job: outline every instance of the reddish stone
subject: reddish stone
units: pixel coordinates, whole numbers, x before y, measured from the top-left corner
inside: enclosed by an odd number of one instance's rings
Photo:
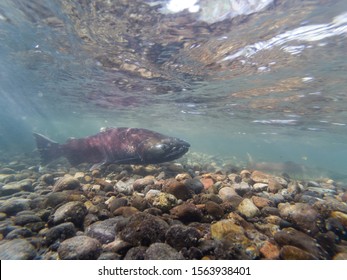
[[[200,180],[203,185],[204,185],[204,189],[208,189],[212,187],[214,183],[214,181],[210,178],[201,178]]]
[[[280,250],[279,250],[278,246],[273,244],[268,241],[266,241],[260,249],[260,252],[262,256],[266,259],[272,260],[277,259],[278,259],[280,254]]]

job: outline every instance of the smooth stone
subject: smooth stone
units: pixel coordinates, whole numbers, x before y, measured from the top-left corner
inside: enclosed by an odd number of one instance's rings
[[[30,199],[18,198],[11,198],[7,200],[0,203],[0,212],[3,212],[10,216],[15,214],[21,211],[30,209]]]
[[[45,234],[45,239],[46,243],[48,246],[53,243],[57,241],[62,241],[66,239],[70,238],[76,235],[76,230],[74,224],[71,222],[66,222],[53,227],[47,230]]]
[[[14,240],[4,242],[0,246],[0,259],[3,260],[31,260],[35,258],[37,253],[34,247],[31,243],[24,239],[12,239]]]
[[[199,240],[202,236],[202,234],[195,228],[183,225],[174,225],[169,228],[166,233],[165,237],[166,243],[177,250],[180,250],[185,247],[186,248],[192,247],[197,245]]]
[[[119,198],[117,198],[114,196],[113,196],[104,203],[108,205],[108,210],[109,208],[110,212],[114,212],[117,209],[124,206],[127,206],[129,202],[128,203],[128,199],[123,197]]]
[[[104,252],[112,252],[124,255],[129,249],[133,247],[130,243],[124,241],[118,238],[116,238],[116,239],[109,243],[101,245]]]
[[[60,259],[65,260],[94,260],[98,258],[102,251],[101,243],[96,239],[86,236],[76,236],[71,238],[64,240],[60,245],[58,249],[58,254]]]
[[[288,245],[286,245],[282,247],[280,251],[280,258],[284,260],[317,260],[317,258],[308,252],[305,251],[297,247]]]
[[[257,208],[261,209],[265,207],[272,206],[273,206],[272,200],[271,202],[269,199],[257,196],[252,196],[252,201]]]
[[[319,214],[316,209],[311,206],[311,205],[300,203],[291,204],[287,203],[281,203],[277,206],[280,212],[280,216],[284,219],[296,225],[308,233],[313,234],[318,233],[318,228],[316,224],[319,217]]]
[[[256,170],[251,173],[251,179],[256,183],[263,183],[267,184],[269,183],[269,179],[273,176],[270,175],[257,170]]]
[[[269,178],[268,181],[268,192],[272,193],[276,193],[280,191],[283,187],[282,184],[273,178]]]
[[[176,217],[180,220],[185,223],[194,222],[200,222],[203,216],[202,211],[195,205],[191,203],[186,203],[176,206],[170,210],[170,214]]]
[[[243,196],[248,192],[251,191],[251,187],[248,183],[244,182],[241,182],[237,184],[233,184],[232,186],[235,190],[238,195]]]
[[[118,216],[129,217],[136,213],[140,212],[139,211],[137,208],[130,206],[122,206],[114,211],[113,214],[114,216]]]
[[[168,179],[165,183],[163,189],[163,191],[168,193],[174,195],[177,199],[186,200],[192,197],[193,193],[182,181],[178,181],[174,179]]]
[[[256,183],[253,185],[253,189],[255,192],[259,192],[266,191],[268,188],[268,184],[262,183]]]
[[[347,230],[347,214],[342,212],[336,211],[332,211],[330,216],[333,218],[337,219]]]
[[[7,218],[7,214],[3,212],[0,212],[0,221],[2,221],[6,219]]]
[[[130,217],[129,221],[124,228],[120,233],[120,237],[125,241],[128,242],[134,246],[142,245],[147,246],[155,242],[163,242],[165,239],[165,233],[169,227],[167,223],[159,217],[146,213],[137,213]]]
[[[130,249],[129,249],[124,258],[124,260],[144,260],[145,258],[145,254],[148,247],[142,246],[136,246],[138,247],[134,247]]]
[[[241,215],[242,215],[247,218],[252,218],[256,216],[259,216],[261,212],[260,211],[254,204],[251,199],[246,198],[241,201],[242,202],[238,205],[237,209]]]
[[[213,201],[207,201],[205,205],[206,212],[214,218],[217,219],[221,219],[224,214],[224,210],[220,205]]]
[[[329,200],[320,200],[316,202],[313,206],[314,208],[318,209],[318,211],[323,213],[325,212],[329,212],[327,213],[328,215],[330,211],[337,211],[342,212],[347,214],[347,205],[346,203],[342,203],[336,200],[331,199]]]
[[[200,181],[203,185],[205,190],[210,189],[214,184],[214,183],[213,179],[209,178],[201,178]]]
[[[14,221],[16,225],[24,226],[25,225],[29,223],[33,223],[40,222],[42,221],[40,217],[34,214],[24,214],[22,215],[18,215],[16,216]]]
[[[177,205],[177,198],[172,194],[163,192],[156,190],[152,190],[148,191],[145,197],[145,198],[152,206],[157,208],[164,212],[167,212],[175,206]]]
[[[72,190],[80,188],[80,183],[77,178],[72,177],[74,176],[69,175],[65,175],[65,176],[57,180],[53,187],[53,192],[60,192],[64,190]]]
[[[58,206],[58,205],[68,201],[69,197],[69,194],[66,192],[61,192],[53,193],[54,192],[50,193],[46,196],[46,200],[44,203],[45,207],[50,207],[54,208],[54,207]]]
[[[31,192],[34,190],[32,184],[32,180],[28,179],[26,179],[16,182],[11,182],[5,185],[0,188],[0,195],[3,196],[11,195],[18,192],[24,191]]]
[[[337,253],[333,258],[333,260],[347,260],[347,252],[339,252],[341,253]]]
[[[182,260],[184,259],[183,255],[179,252],[178,252],[173,248],[169,245],[164,243],[152,243],[146,251],[145,256],[145,260]]]
[[[154,182],[154,177],[150,176],[148,176],[143,178],[135,180],[133,184],[133,187],[134,191],[138,192],[142,192],[147,186],[153,185],[155,181]]]
[[[129,180],[125,182],[123,181],[118,181],[114,187],[115,191],[118,191],[116,192],[121,193],[127,195],[131,195],[133,192],[134,191],[133,186],[134,180],[132,179]]]
[[[228,202],[232,200],[234,196],[239,196],[236,192],[234,188],[230,187],[224,187],[219,190],[218,194],[222,200],[224,202]]]
[[[105,244],[112,242],[115,238],[118,232],[124,228],[128,220],[128,219],[127,219],[121,216],[111,218],[103,221],[99,221],[94,223],[87,227],[85,231],[86,235],[93,238],[97,239],[100,243]]]
[[[0,174],[15,174],[16,172],[14,169],[6,167],[0,169]]]
[[[222,241],[229,245],[233,245],[236,243],[246,247],[250,245],[250,241],[245,235],[245,231],[242,226],[238,225],[233,221],[229,219],[225,219],[210,225],[211,231],[211,236],[213,239]]]
[[[117,254],[118,253],[108,252],[103,252],[98,258],[97,260],[121,260],[121,255]]]
[[[72,201],[66,203],[58,208],[50,218],[49,224],[51,222],[55,225],[66,222],[70,222],[74,223],[75,226],[79,227],[83,226],[84,218],[87,214],[87,210],[85,206],[82,202],[76,201]]]
[[[322,248],[316,241],[316,240],[304,233],[289,227],[290,228],[285,228],[278,232],[274,235],[274,238],[277,243],[282,246],[288,245],[297,247],[309,253],[318,259],[325,259],[327,258],[327,254]]]
[[[202,192],[204,188],[204,186],[199,179],[195,178],[191,179],[188,179],[184,181],[184,183],[189,190],[196,194],[198,194]]]
[[[29,229],[25,227],[21,227],[13,230],[6,235],[6,239],[13,240],[11,239],[24,238],[33,236],[33,232]]]

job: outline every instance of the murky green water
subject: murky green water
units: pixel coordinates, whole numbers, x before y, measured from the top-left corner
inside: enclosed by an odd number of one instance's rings
[[[347,180],[347,118],[346,67],[347,2],[343,0],[335,1],[222,1],[183,1],[187,6],[179,7],[179,1],[46,1],[3,0],[0,4],[0,134],[1,154],[13,154],[35,150],[31,131],[40,132],[62,142],[70,136],[81,137],[96,133],[101,127],[110,126],[145,127],[185,139],[191,143],[191,151],[206,153],[242,165],[259,164],[286,172],[286,161],[303,171],[308,176],[313,178],[328,176],[340,180]]]

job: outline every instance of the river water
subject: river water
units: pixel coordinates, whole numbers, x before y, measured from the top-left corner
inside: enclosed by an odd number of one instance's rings
[[[198,152],[241,166],[261,167],[288,173],[300,170],[304,176],[316,178],[325,177],[346,181],[347,175],[347,62],[346,41],[347,29],[347,1],[309,0],[304,1],[280,0],[221,0],[103,1],[1,0],[0,5],[0,156],[32,152],[35,148],[32,132],[39,132],[62,143],[69,137],[83,137],[98,132],[101,127],[114,126],[144,127],[187,140],[191,145],[191,153]]]

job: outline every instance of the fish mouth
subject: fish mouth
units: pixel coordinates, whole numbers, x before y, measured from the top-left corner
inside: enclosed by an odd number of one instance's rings
[[[188,152],[190,145],[188,142],[182,140],[178,140],[178,141],[170,145],[170,149],[167,150],[164,156],[165,160],[173,160],[178,158]]]

